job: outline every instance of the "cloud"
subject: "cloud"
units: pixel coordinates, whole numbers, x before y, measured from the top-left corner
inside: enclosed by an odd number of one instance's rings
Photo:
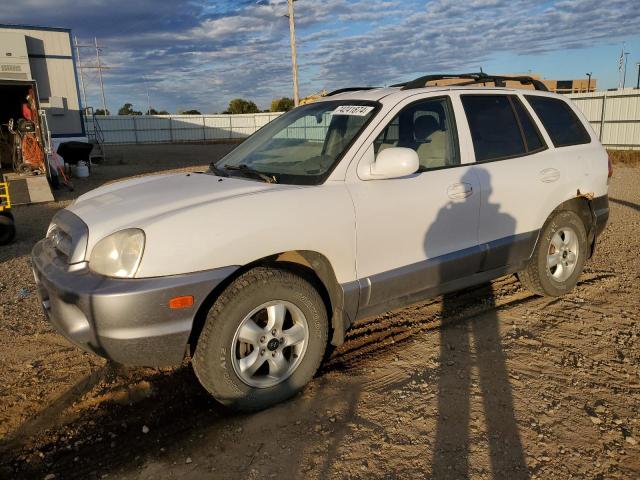
[[[387,84],[423,73],[476,69],[481,63],[500,53],[531,54],[582,47],[637,33],[640,11],[631,0],[566,0],[539,3],[522,0],[379,0],[299,0],[295,5],[302,94],[346,85]],[[107,96],[112,110],[126,101],[146,103],[145,78],[155,107],[173,110],[189,107],[209,111],[222,111],[231,98],[241,96],[267,107],[272,98],[288,94],[291,90],[290,48],[286,0],[232,0],[211,2],[206,0],[23,0],[2,5],[3,21],[14,23],[37,23],[55,26],[68,26],[82,39],[88,40],[96,36],[105,45],[104,60],[112,68],[106,75]],[[97,101],[95,75],[87,71],[90,97]]]

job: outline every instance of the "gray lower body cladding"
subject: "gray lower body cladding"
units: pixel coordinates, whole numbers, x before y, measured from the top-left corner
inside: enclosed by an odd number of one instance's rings
[[[483,282],[522,269],[531,256],[539,234],[539,230],[502,238],[483,245],[479,245],[375,275],[360,281],[360,303],[357,317],[362,318],[380,313]]]
[[[348,291],[359,294],[358,308],[355,318],[363,318],[375,315],[440,295],[489,281],[495,278],[522,270],[530,259],[536,245],[540,230],[514,235],[420,262],[358,280],[359,289],[348,288]],[[590,233],[590,242],[594,243],[606,226],[609,216],[608,195],[592,199],[590,205],[593,215],[593,223]]]
[[[53,326],[70,341],[85,350],[123,364],[147,366],[164,366],[177,365],[182,361],[195,316],[203,302],[216,286],[236,270],[234,266],[182,275],[140,279],[123,279],[109,278],[93,273],[86,267],[78,271],[68,271],[69,266],[58,259],[54,250],[43,240],[33,248],[32,261],[39,294],[46,315]],[[185,295],[194,296],[194,305],[188,308],[170,309],[168,303],[171,298]]]

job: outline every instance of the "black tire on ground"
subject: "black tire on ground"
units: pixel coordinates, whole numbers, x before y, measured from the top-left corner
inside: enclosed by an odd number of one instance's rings
[[[533,254],[526,268],[517,274],[519,280],[524,287],[533,293],[543,296],[560,296],[573,289],[584,267],[588,252],[587,235],[585,227],[579,216],[571,211],[561,211],[552,215],[545,224],[542,230]],[[547,265],[547,256],[550,252],[552,238],[559,231],[567,227],[576,233],[578,245],[577,259],[573,270],[570,276],[562,281],[555,279]]]
[[[325,304],[315,288],[303,278],[287,271],[274,268],[257,267],[241,275],[217,298],[209,312],[204,326],[197,343],[192,362],[195,373],[201,383],[217,401],[235,410],[253,411],[263,409],[290,398],[298,392],[313,378],[323,359],[327,344],[328,330],[328,319]],[[243,320],[251,311],[263,304],[275,300],[287,301],[299,308],[307,319],[309,338],[305,352],[296,369],[286,380],[276,385],[264,388],[251,387],[237,375],[232,365],[231,355],[237,355],[233,342],[236,331]]]
[[[0,245],[6,245],[12,242],[15,238],[16,230],[14,222],[13,217],[10,213],[6,212],[2,212],[0,215]]]

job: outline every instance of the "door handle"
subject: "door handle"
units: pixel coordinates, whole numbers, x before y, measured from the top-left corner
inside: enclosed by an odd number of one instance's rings
[[[454,183],[456,184],[449,185],[447,189],[447,193],[449,198],[454,199],[463,199],[468,197],[473,194],[473,189],[471,184],[467,183]]]
[[[551,183],[557,181],[560,177],[560,171],[554,168],[547,168],[539,171],[539,179],[544,183]]]

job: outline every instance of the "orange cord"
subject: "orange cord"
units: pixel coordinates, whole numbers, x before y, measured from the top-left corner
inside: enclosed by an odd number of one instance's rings
[[[25,134],[22,139],[22,154],[23,162],[40,170],[45,171],[44,157],[44,153],[34,134]]]

